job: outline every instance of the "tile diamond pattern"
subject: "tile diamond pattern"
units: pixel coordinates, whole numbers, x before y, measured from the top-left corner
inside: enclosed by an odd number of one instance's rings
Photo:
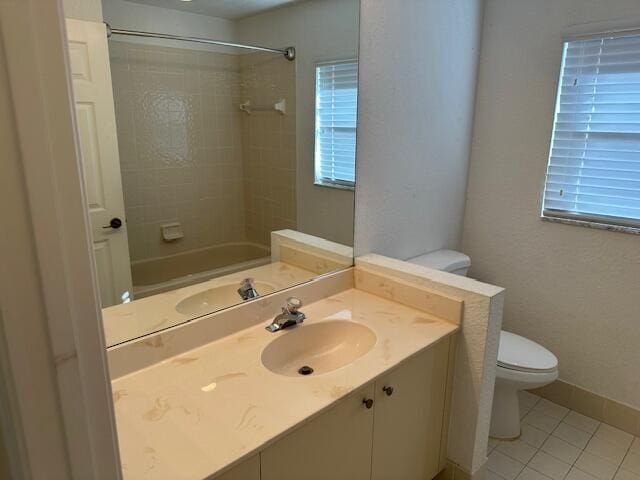
[[[492,480],[640,480],[640,439],[609,425],[600,422],[527,392],[520,392],[520,407],[522,422],[522,429],[520,439],[513,441],[502,441],[490,438],[488,449],[488,477]]]

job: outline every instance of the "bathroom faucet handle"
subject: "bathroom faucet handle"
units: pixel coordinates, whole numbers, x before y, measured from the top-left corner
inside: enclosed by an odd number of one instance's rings
[[[303,303],[299,298],[295,297],[289,297],[286,301],[286,305],[284,308],[287,312],[295,314],[303,305]]]

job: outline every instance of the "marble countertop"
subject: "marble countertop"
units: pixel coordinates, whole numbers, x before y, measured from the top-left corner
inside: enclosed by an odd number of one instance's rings
[[[176,310],[176,305],[181,301],[189,297],[210,289],[231,285],[239,287],[242,280],[249,277],[253,278],[257,282],[263,282],[268,284],[276,291],[311,280],[318,275],[314,272],[282,262],[276,262],[269,264],[218,277],[192,285],[147,297],[135,300],[129,303],[107,307],[102,310],[106,341],[107,346],[111,346],[197,318],[202,315],[187,315]],[[236,301],[220,307],[213,308],[208,313],[243,302],[239,296]]]
[[[352,289],[303,307],[307,320],[299,328],[315,323],[339,319],[361,323],[369,327],[377,336],[376,344],[370,351],[349,365],[325,374],[302,377],[288,377],[275,374],[261,364],[261,354],[264,347],[279,336],[288,335],[291,331],[270,333],[260,324],[113,381],[113,393],[124,480],[162,479],[173,480],[198,480],[210,478],[259,451],[291,430],[328,408],[335,402],[432,344],[458,330],[459,326],[441,320],[428,314],[359,290]]]

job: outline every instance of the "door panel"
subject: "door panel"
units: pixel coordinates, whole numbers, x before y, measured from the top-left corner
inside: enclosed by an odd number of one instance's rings
[[[114,289],[112,261],[113,263],[110,246],[110,242],[93,242],[93,248],[95,261],[98,278],[99,288],[101,298],[115,298],[116,293]]]
[[[371,480],[371,442],[373,426],[373,408],[367,409],[363,404],[363,398],[373,398],[373,385],[369,385],[339,403],[328,411],[288,435],[261,453],[261,480]]]
[[[439,472],[439,465],[447,376],[447,369],[450,340],[445,339],[378,380],[375,386],[375,412],[373,444],[372,480],[430,480]],[[384,389],[393,388],[391,395],[387,394]]]
[[[78,133],[83,165],[86,192],[102,306],[105,307],[131,299],[132,287],[129,254],[115,120],[115,115],[105,26],[101,23],[67,19],[67,29]],[[119,229],[106,228],[112,218],[122,219],[122,225]]]
[[[76,117],[79,137],[83,161],[87,199],[90,213],[95,213],[99,211],[105,211],[107,207],[104,196],[104,180],[100,163],[100,157],[98,149],[98,136],[94,105],[89,103],[84,103],[76,102]]]

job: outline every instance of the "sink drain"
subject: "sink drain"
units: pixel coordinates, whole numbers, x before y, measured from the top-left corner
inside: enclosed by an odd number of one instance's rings
[[[305,366],[307,365],[303,366],[298,370],[298,372],[299,374],[304,375],[310,375],[315,370],[309,366]]]

